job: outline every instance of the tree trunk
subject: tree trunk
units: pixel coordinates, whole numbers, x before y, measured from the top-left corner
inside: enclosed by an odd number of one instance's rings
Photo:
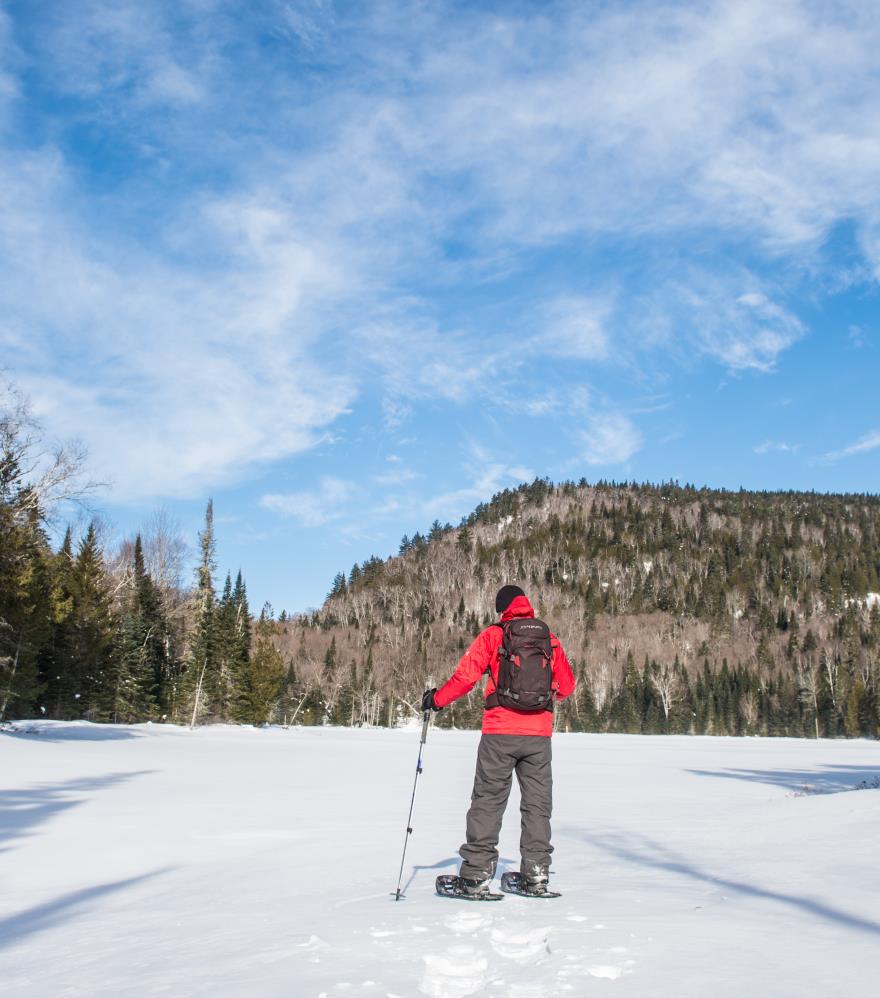
[[[20,656],[20,653],[23,640],[23,630],[20,634],[16,650],[6,691],[5,690],[2,706],[0,706],[0,723],[4,719],[7,708],[12,695],[13,682],[15,677]]]
[[[207,664],[207,657],[206,655],[197,685],[190,728],[193,731],[196,722],[198,710],[200,705],[201,693],[203,680]]]

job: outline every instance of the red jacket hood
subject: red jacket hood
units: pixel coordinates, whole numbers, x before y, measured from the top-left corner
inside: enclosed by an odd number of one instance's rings
[[[533,609],[527,597],[523,595],[515,597],[504,612],[501,617],[502,622],[517,618],[534,618],[535,614]]]

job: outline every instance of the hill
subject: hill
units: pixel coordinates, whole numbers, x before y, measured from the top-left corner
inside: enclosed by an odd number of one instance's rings
[[[385,561],[375,557],[337,576],[321,610],[285,621],[277,642],[295,671],[281,714],[349,723],[388,721],[403,702],[414,705],[426,684],[445,681],[472,636],[493,620],[494,593],[503,583],[518,582],[564,643],[580,681],[578,694],[559,711],[558,725],[568,729],[658,732],[877,735],[880,700],[880,500],[877,496],[709,490],[677,485],[554,483],[540,479],[480,504],[457,528],[435,523],[427,536],[403,537],[398,555]],[[440,714],[439,723],[467,727],[479,722],[480,700],[474,694]]]

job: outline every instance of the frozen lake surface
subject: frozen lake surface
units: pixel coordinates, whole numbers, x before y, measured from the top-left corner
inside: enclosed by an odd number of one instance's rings
[[[554,902],[507,897],[495,905],[451,901],[432,894],[436,874],[456,871],[479,734],[431,730],[425,750],[405,874],[406,900],[393,901],[418,748],[419,730],[212,729],[21,722],[0,736],[0,993],[40,998],[87,996],[401,996],[675,996],[875,998],[880,948],[880,789],[880,746],[872,742],[578,735],[554,736],[554,886],[565,895]],[[518,799],[514,788],[501,840],[502,868],[518,868]]]

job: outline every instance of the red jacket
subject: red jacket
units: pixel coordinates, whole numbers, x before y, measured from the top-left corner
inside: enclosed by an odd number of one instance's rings
[[[470,692],[489,667],[494,682],[485,684],[484,698],[496,689],[498,674],[498,651],[503,637],[501,628],[493,625],[479,634],[461,659],[452,677],[435,693],[434,702],[439,707],[444,707]],[[550,736],[552,732],[552,714],[547,710],[536,713],[525,713],[499,706],[484,710],[482,732],[492,734]],[[556,636],[551,634],[553,687],[558,701],[573,693],[575,680],[564,651]],[[517,618],[534,618],[534,610],[525,596],[517,596],[500,618],[502,622]]]

